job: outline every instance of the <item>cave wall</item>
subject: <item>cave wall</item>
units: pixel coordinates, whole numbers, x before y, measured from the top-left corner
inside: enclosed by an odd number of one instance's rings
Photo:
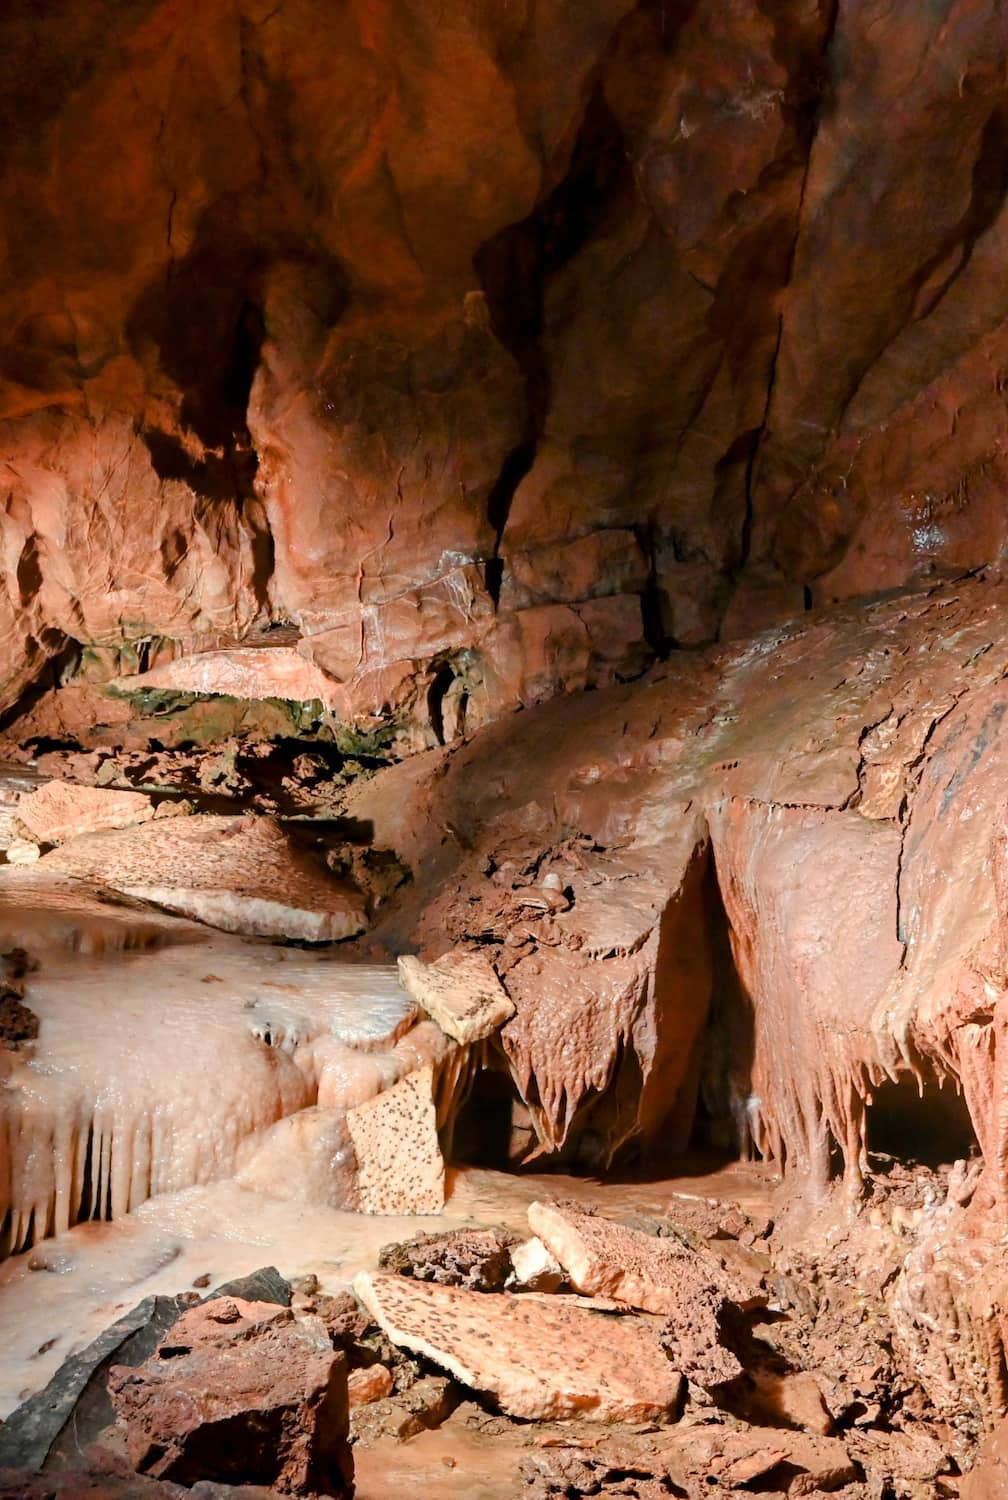
[[[1008,102],[1006,18],[997,0],[580,0],[443,0],[220,0],[60,0],[44,8],[12,0],[0,19],[0,711],[13,707],[47,661],[101,675],[285,623],[336,684],[345,716],[406,712],[445,670],[468,683],[486,711],[638,671],[650,652],[742,633],[805,608],[996,558],[1008,527],[1004,495]]]

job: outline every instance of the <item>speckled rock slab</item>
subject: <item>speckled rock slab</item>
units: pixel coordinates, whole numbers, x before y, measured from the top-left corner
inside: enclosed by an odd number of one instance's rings
[[[246,935],[316,942],[341,940],[359,934],[366,922],[364,901],[355,889],[328,876],[292,847],[282,830],[270,818],[199,816],[158,820],[133,828],[75,838],[42,859],[41,869],[99,882],[134,897],[222,929]]]
[[[415,1070],[393,1086],[347,1113],[347,1125],[358,1162],[357,1188],[360,1210],[376,1214],[439,1214],[444,1207],[444,1163],[437,1136],[437,1121],[433,1093],[433,1065],[428,1065]]]
[[[683,1379],[660,1351],[648,1322],[636,1318],[607,1319],[562,1297],[534,1299],[517,1295],[472,1292],[399,1277],[361,1273],[354,1282],[355,1292],[394,1343],[432,1360],[470,1388],[490,1394],[508,1415],[535,1420],[581,1418],[603,1422],[669,1420],[677,1413]]]

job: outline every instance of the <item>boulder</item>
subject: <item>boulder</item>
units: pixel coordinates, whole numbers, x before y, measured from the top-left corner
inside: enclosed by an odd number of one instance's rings
[[[292,1312],[276,1305],[218,1297],[185,1313],[146,1364],[136,1369],[114,1366],[109,1375],[109,1391],[125,1436],[128,1457],[138,1471],[189,1486],[206,1479],[221,1483],[273,1485],[283,1493],[351,1496],[353,1467],[348,1442],[348,1405],[346,1363],[325,1335],[297,1323]]]
[[[140,693],[189,694],[204,696],[227,696],[250,701],[274,699],[303,703],[318,702],[331,706],[335,684],[315,665],[291,646],[244,646],[188,655],[158,664],[144,673],[114,679],[110,688],[125,695]]]
[[[515,1009],[489,961],[478,954],[456,948],[429,965],[412,956],[401,956],[398,961],[400,981],[405,989],[452,1038],[463,1044],[476,1042],[490,1035],[514,1015]]]
[[[473,1390],[486,1393],[510,1416],[538,1420],[580,1417],[595,1421],[668,1421],[677,1413],[683,1380],[660,1351],[648,1323],[632,1318],[599,1320],[599,1315],[583,1307],[569,1306],[564,1298],[538,1298],[482,1293],[424,1283],[403,1277],[361,1273],[354,1281],[354,1290],[393,1343],[429,1359]]]
[[[75,838],[44,857],[39,868],[107,885],[123,893],[224,930],[246,935],[314,942],[343,940],[363,931],[366,921],[364,901],[356,890],[330,877],[293,848],[281,828],[270,819],[251,817],[197,816],[155,821],[130,829]]]

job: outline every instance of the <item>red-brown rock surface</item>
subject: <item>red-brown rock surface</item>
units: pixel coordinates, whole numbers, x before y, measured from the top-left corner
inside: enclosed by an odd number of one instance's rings
[[[506,707],[638,669],[650,644],[704,641],[827,599],[902,583],[924,570],[989,562],[1006,542],[1004,377],[1005,21],[995,0],[871,7],[709,0],[687,6],[592,0],[578,6],[354,1],[335,17],[320,0],[102,3],[62,0],[57,7],[8,6],[0,23],[4,283],[0,303],[0,705],[12,706],[50,659],[101,682],[283,621],[344,719],[388,715],[437,740]]]
[[[127,1452],[138,1472],[190,1485],[202,1480],[269,1485],[284,1493],[350,1496],[353,1467],[348,1442],[347,1376],[343,1355],[334,1351],[328,1340],[296,1324],[290,1309],[221,1297],[188,1311],[172,1328],[150,1359],[140,1368],[114,1367],[109,1374],[109,1392],[126,1436]]]

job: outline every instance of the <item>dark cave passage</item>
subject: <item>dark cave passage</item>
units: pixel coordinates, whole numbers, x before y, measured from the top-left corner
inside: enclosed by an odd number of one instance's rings
[[[934,1168],[976,1155],[979,1148],[964,1096],[957,1091],[952,1079],[946,1079],[942,1087],[934,1067],[921,1063],[921,1085],[913,1075],[906,1074],[894,1081],[887,1081],[875,1089],[867,1109],[867,1146],[870,1162],[877,1166],[879,1156]]]

